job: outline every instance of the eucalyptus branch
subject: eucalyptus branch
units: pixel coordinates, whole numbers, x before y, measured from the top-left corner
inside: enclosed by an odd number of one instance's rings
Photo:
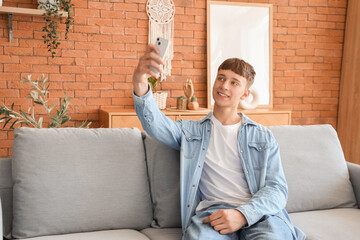
[[[29,83],[34,90],[31,91],[28,98],[32,99],[34,104],[33,105],[37,104],[45,108],[47,114],[49,118],[52,122],[49,126],[51,128],[56,128],[60,127],[72,118],[68,115],[68,107],[69,107],[71,98],[66,96],[66,91],[64,99],[59,99],[60,103],[58,112],[51,117],[51,112],[54,108],[57,105],[55,104],[50,107],[48,106],[48,102],[49,84],[47,80],[43,74],[40,80],[31,81],[31,75],[29,75],[28,78],[23,78],[21,82]],[[24,123],[28,126],[31,126],[37,128],[42,128],[43,117],[39,117],[37,121],[35,117],[34,106],[28,109],[27,113],[20,109],[17,113],[14,109],[14,102],[9,109],[5,104],[2,108],[0,106],[0,123],[4,122],[4,129],[8,123],[9,124],[11,120],[15,120],[10,127],[10,129],[14,129],[15,124]],[[81,124],[80,128],[89,128],[91,123],[86,120]]]

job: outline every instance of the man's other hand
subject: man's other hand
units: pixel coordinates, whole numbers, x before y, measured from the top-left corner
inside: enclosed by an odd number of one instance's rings
[[[219,232],[221,234],[226,234],[234,232],[240,229],[246,224],[247,224],[247,221],[243,214],[239,211],[235,209],[222,209],[212,214],[208,217],[202,220],[203,223],[210,223],[214,230]]]

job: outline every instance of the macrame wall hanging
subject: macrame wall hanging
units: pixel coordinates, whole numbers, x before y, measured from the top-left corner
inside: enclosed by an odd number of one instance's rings
[[[169,47],[163,59],[165,63],[164,67],[164,73],[161,74],[161,81],[166,79],[166,76],[171,76],[171,61],[173,58],[173,44],[174,28],[174,24],[175,6],[172,0],[148,0],[146,5],[146,9],[149,20],[149,34],[148,43],[154,44],[157,37],[161,37],[170,41]]]

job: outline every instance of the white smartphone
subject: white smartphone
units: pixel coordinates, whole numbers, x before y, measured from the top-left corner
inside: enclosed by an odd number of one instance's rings
[[[158,47],[160,53],[158,55],[162,58],[164,57],[170,44],[170,41],[166,39],[160,37],[159,36],[154,44],[154,45]],[[150,66],[151,70],[155,72],[156,74],[160,74],[159,73],[154,67]]]

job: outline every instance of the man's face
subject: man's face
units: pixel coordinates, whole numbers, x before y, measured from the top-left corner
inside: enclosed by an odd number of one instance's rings
[[[247,82],[245,78],[237,74],[230,70],[219,70],[218,74],[213,87],[213,97],[215,101],[215,105],[219,107],[233,107],[237,108],[239,102],[249,96],[250,92],[246,87]]]

